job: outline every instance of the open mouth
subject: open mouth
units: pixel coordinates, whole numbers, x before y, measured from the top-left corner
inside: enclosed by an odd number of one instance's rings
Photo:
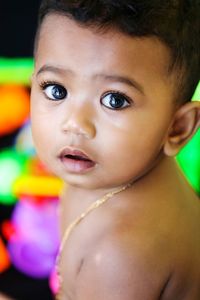
[[[91,163],[91,160],[90,159],[83,156],[77,155],[73,155],[69,154],[64,156],[65,158],[77,161],[90,161]]]
[[[70,172],[76,173],[88,171],[90,169],[95,166],[96,163],[91,159],[84,153],[83,152],[78,150],[74,150],[66,148],[66,149],[63,150],[60,155],[60,158],[66,170]]]

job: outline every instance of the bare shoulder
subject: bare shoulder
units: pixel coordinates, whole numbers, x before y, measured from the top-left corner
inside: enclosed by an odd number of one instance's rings
[[[150,245],[146,244],[142,238],[135,237],[133,238],[132,232],[126,231],[113,232],[112,235],[109,234],[100,241],[93,249],[86,258],[83,264],[77,279],[77,299],[86,300],[96,300],[100,299],[113,300],[130,300],[135,299],[140,300],[151,300],[160,299],[160,296],[165,286],[169,279],[170,273],[167,262],[163,262],[162,254],[154,251],[152,243],[149,238]]]
[[[171,203],[167,198],[163,200],[151,202],[151,205],[138,208],[130,209],[130,218],[128,212],[126,218],[120,215],[114,219],[122,220],[115,223],[118,224],[102,234],[103,238],[95,240],[94,247],[91,248],[84,260],[77,278],[77,299],[86,300],[97,300],[101,299],[112,300],[130,300],[135,299],[139,300],[174,299],[199,299],[200,293],[199,289],[200,279],[200,259],[199,255],[200,247],[200,220],[199,215],[198,202],[191,204],[187,201],[171,199]]]

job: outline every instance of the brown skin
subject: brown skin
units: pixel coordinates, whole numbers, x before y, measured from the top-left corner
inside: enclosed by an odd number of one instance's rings
[[[62,231],[94,201],[106,193],[132,181],[132,187],[115,196],[88,216],[74,229],[63,250],[61,269],[63,280],[63,289],[62,300],[159,300],[200,300],[200,207],[198,198],[185,180],[173,157],[192,136],[200,125],[200,102],[194,102],[179,106],[174,104],[175,87],[174,76],[167,73],[170,57],[168,49],[155,38],[136,39],[111,29],[104,33],[98,33],[89,28],[81,27],[75,22],[64,16],[50,15],[43,21],[36,53],[36,63],[33,78],[31,101],[32,129],[37,150],[42,160],[59,176],[67,183],[61,202],[61,215]],[[82,151],[95,161],[95,166],[84,172],[66,170],[57,155],[66,147]],[[119,110],[108,109],[107,94],[114,91],[125,93],[130,100],[127,105]],[[68,92],[66,98],[56,102],[52,100],[51,86],[41,90],[40,85],[45,81],[62,85]],[[103,74],[127,77],[136,82],[134,87],[118,78],[99,76]]]

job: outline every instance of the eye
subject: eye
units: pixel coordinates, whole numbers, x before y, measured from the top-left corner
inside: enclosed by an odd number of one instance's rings
[[[56,101],[63,100],[67,95],[67,90],[62,86],[58,84],[53,84],[47,83],[49,84],[44,84],[42,87],[43,91],[48,99],[53,100],[58,100]]]
[[[111,93],[107,93],[104,97],[101,98],[101,104],[110,109],[115,110],[119,110],[127,107],[130,106],[130,101],[128,97],[121,93],[117,92],[109,92]]]

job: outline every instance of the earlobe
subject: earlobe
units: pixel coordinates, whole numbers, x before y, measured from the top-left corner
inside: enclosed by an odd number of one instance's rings
[[[178,153],[181,149],[192,137],[200,126],[200,102],[196,101],[191,102],[187,103],[186,104],[180,107],[179,108],[176,112],[174,116],[170,127],[168,131],[167,137],[164,146],[164,151],[166,155],[170,156],[174,156],[178,154]]]

